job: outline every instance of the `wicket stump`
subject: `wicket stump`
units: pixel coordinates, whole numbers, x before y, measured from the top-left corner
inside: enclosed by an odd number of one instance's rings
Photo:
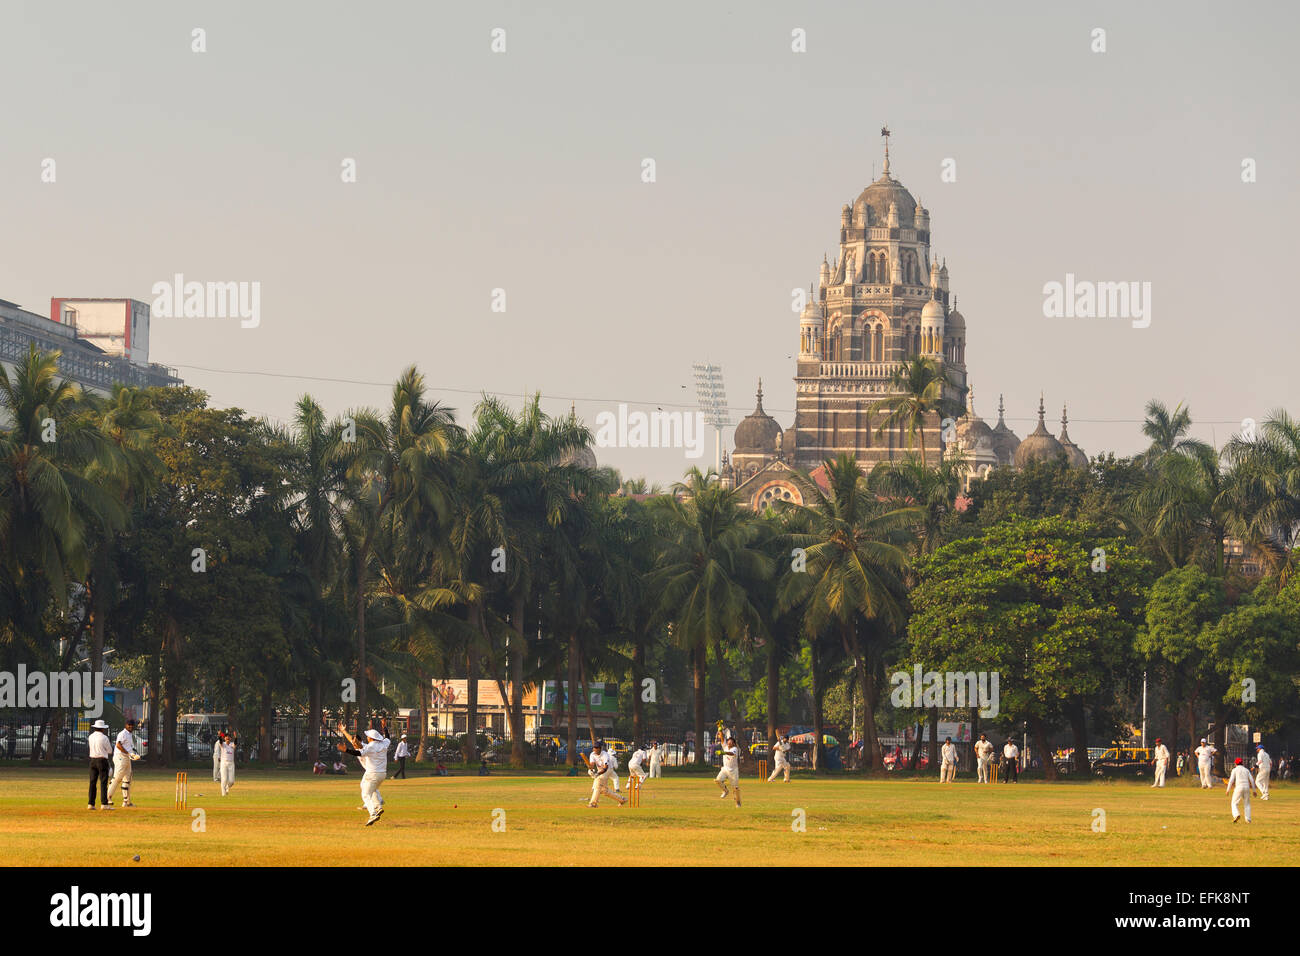
[[[640,807],[641,781],[639,777],[634,774],[629,778],[628,795],[628,805],[632,807]]]
[[[769,778],[768,760],[760,758],[758,761],[758,775],[761,781],[765,781]]]
[[[187,809],[187,790],[188,776],[187,772],[178,772],[176,775],[174,809]]]

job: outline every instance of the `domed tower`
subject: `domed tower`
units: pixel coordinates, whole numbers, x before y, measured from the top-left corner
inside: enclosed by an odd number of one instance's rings
[[[1082,449],[1070,440],[1067,427],[1068,423],[1067,410],[1063,404],[1061,423],[1062,431],[1058,440],[1066,453],[1069,464],[1074,467],[1088,468],[1089,464],[1089,459]]]
[[[1038,424],[1034,431],[1022,441],[1015,451],[1014,464],[1017,469],[1022,469],[1032,462],[1039,461],[1051,461],[1064,454],[1065,450],[1057,440],[1045,429],[1045,411],[1043,399],[1040,395]]]
[[[838,251],[819,273],[820,318],[806,311],[800,315],[801,341],[795,378],[797,447],[781,449],[795,467],[811,471],[825,459],[848,453],[866,467],[908,455],[908,438],[896,430],[881,431],[882,400],[897,393],[892,374],[904,363],[919,355],[943,362],[950,385],[944,388],[945,398],[959,402],[967,384],[964,364],[959,364],[965,340],[964,322],[948,356],[953,327],[946,273],[931,252],[933,216],[892,173],[889,133],[882,129],[886,158],[880,174],[841,210]],[[924,423],[928,450],[940,448],[940,420],[932,414]],[[809,341],[821,318],[820,348]]]
[[[1012,466],[1015,452],[1020,444],[1020,439],[1006,424],[1004,418],[1004,406],[1003,397],[1000,393],[998,411],[999,415],[997,423],[993,430],[993,449],[1000,465],[1005,466]]]
[[[760,379],[758,385],[755,410],[738,424],[734,433],[734,449],[731,459],[737,478],[737,484],[750,474],[776,458],[783,431],[779,423],[765,412],[762,403],[763,392]]]
[[[599,466],[593,451],[587,446],[570,447],[557,457],[556,464],[563,466],[577,466],[589,470],[594,470]],[[572,422],[577,423],[576,406],[572,403],[570,417]]]

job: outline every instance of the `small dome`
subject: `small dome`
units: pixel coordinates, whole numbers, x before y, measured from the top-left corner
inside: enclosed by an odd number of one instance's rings
[[[1016,449],[1014,456],[1014,463],[1017,468],[1023,468],[1033,461],[1051,461],[1065,453],[1064,447],[1045,428],[1045,411],[1042,399],[1040,397],[1039,418],[1038,425],[1032,433],[1024,439]]]
[[[761,380],[760,378],[757,394],[756,410],[739,423],[734,434],[734,446],[736,453],[746,454],[765,453],[775,453],[777,446],[777,437],[783,434],[781,426],[763,410]]]
[[[1000,463],[1007,465],[1011,465],[1014,454],[1020,443],[1019,437],[1005,424],[1004,415],[1004,403],[1000,394],[998,407],[999,415],[997,423],[993,430],[993,450]]]
[[[577,466],[582,468],[595,470],[598,466],[597,460],[590,448],[584,446],[570,449],[558,458],[557,463],[562,466]]]
[[[967,398],[967,411],[957,422],[956,433],[965,448],[975,449],[985,443],[992,451],[995,446],[995,432],[974,410],[973,387],[968,389]]]
[[[921,311],[921,318],[923,323],[930,322],[943,325],[944,318],[942,305],[937,301],[932,299],[926,302]]]
[[[1069,464],[1073,467],[1088,468],[1089,460],[1085,452],[1081,448],[1071,441],[1068,435],[1068,421],[1066,409],[1064,405],[1061,422],[1062,430],[1058,440],[1065,451]]]
[[[947,317],[947,325],[949,329],[965,331],[966,324],[962,314],[954,308]]]

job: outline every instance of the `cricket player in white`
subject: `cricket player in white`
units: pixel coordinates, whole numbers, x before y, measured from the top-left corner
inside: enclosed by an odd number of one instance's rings
[[[632,780],[635,775],[642,784],[648,778],[649,774],[642,769],[643,762],[649,758],[649,753],[645,750],[643,746],[638,745],[631,755],[628,766],[629,772],[628,786],[632,787]]]
[[[985,734],[981,734],[974,748],[977,759],[978,783],[990,783],[989,767],[991,763],[994,747]]]
[[[1217,750],[1212,746],[1208,744],[1206,739],[1202,738],[1199,746],[1194,752],[1197,758],[1201,789],[1212,789],[1211,769],[1213,756]]]
[[[368,743],[359,746],[357,740],[350,735],[341,721],[337,728],[352,747],[346,752],[357,757],[364,771],[361,781],[361,794],[364,807],[370,812],[365,826],[373,825],[384,812],[384,803],[378,789],[387,777],[387,761],[390,742],[381,732],[370,728],[364,733]]]
[[[1257,746],[1256,763],[1256,774],[1255,781],[1261,796],[1261,800],[1267,801],[1269,797],[1269,781],[1272,764],[1271,756],[1267,753],[1262,744]]]
[[[615,794],[620,793],[620,787],[618,769],[619,771],[619,764],[616,751],[611,747],[605,747],[604,751],[607,757],[611,776],[612,787]]]
[[[220,769],[221,751],[220,747],[222,740],[223,734],[219,733],[212,739],[213,782],[220,783]]]
[[[235,735],[233,733],[223,734],[219,741],[218,746],[220,753],[220,769],[219,778],[222,796],[226,796],[233,786],[235,775],[236,753]]]
[[[774,768],[767,782],[772,782],[783,773],[785,782],[790,782],[791,768],[788,757],[789,752],[792,748],[787,736],[781,735],[772,748],[774,759]]]
[[[1162,742],[1162,738],[1156,738],[1154,750],[1154,780],[1152,787],[1164,788],[1165,784],[1167,771],[1170,760],[1170,753],[1168,749]]]
[[[941,758],[940,783],[952,782],[955,780],[956,762],[956,748],[949,736],[941,748]]]
[[[1231,812],[1235,824],[1244,810],[1245,821],[1249,824],[1251,820],[1250,794],[1255,788],[1255,784],[1241,758],[1237,758],[1233,769],[1228,778],[1226,789],[1232,793],[1231,804]]]
[[[115,793],[120,789],[122,794],[122,807],[135,807],[130,798],[130,789],[133,776],[132,763],[140,758],[135,751],[133,730],[136,722],[132,717],[125,721],[125,729],[118,734],[113,749],[113,760],[114,774],[107,791],[108,805],[112,806]]]
[[[654,741],[651,746],[649,764],[649,776],[652,778],[657,778],[662,776],[661,769],[661,765],[664,758],[664,749],[665,745],[661,745],[658,741]]]
[[[736,807],[741,806],[740,782],[738,766],[738,749],[733,737],[728,735],[721,750],[722,762],[722,768],[716,779],[722,791],[719,799],[725,799],[729,794],[728,788],[729,784],[734,796]]]
[[[617,779],[610,758],[610,752],[606,750],[603,740],[596,740],[590,755],[586,759],[589,774],[592,778],[592,791],[588,806],[597,808],[601,794],[610,796],[617,800],[621,807],[626,800],[611,788],[611,778]]]

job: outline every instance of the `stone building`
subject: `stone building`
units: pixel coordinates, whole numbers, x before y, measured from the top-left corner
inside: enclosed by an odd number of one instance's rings
[[[1026,439],[1027,448],[1005,423],[1001,398],[997,426],[991,427],[976,414],[966,368],[967,323],[956,307],[947,265],[933,254],[930,212],[891,174],[887,131],[882,174],[841,210],[838,250],[833,264],[825,255],[800,316],[799,347],[795,378],[795,421],[785,429],[763,409],[761,381],[755,410],[736,426],[733,455],[724,459],[722,481],[739,489],[750,507],[760,508],[778,499],[800,502],[801,495],[789,476],[795,469],[816,475],[824,460],[851,453],[866,470],[880,462],[920,454],[920,441],[911,449],[905,426],[880,427],[886,415],[877,404],[897,392],[890,382],[895,372],[914,356],[925,356],[940,364],[950,384],[944,394],[955,402],[965,401],[966,411],[950,430],[933,414],[923,424],[927,462],[937,464],[943,456],[955,455],[966,464],[964,483],[994,467],[1016,467],[1017,461],[1065,453],[1073,463],[1086,465],[1086,457],[1063,431],[1060,442],[1045,432],[1041,403],[1039,429]]]

